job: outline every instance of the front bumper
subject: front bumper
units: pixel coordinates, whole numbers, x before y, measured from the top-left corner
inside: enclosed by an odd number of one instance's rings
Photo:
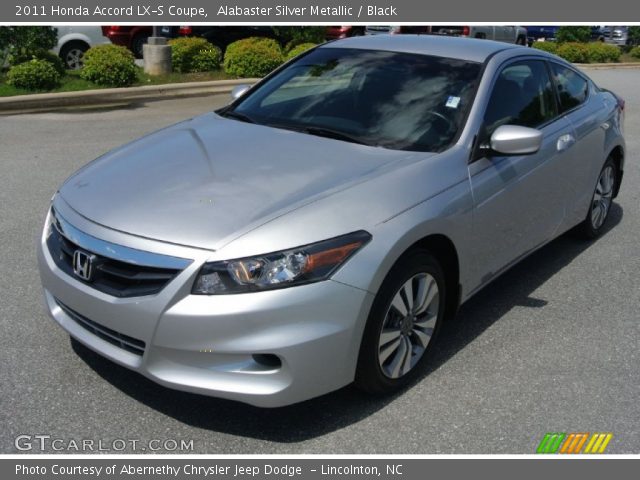
[[[54,261],[47,246],[45,230],[38,245],[38,260],[46,307],[51,317],[73,337],[94,351],[167,387],[197,393],[236,400],[262,407],[276,407],[298,402],[335,390],[353,381],[362,332],[373,298],[369,292],[330,280],[292,288],[245,294],[209,296],[190,295],[191,286],[208,252],[194,249],[190,258],[194,261],[157,294],[130,298],[117,298],[98,291],[61,270]],[[113,236],[114,232],[73,215],[73,211],[66,211],[65,218],[77,227],[97,237]],[[121,245],[153,251],[156,246],[166,251],[167,245],[117,233]],[[180,247],[180,256],[185,257],[185,248]]]

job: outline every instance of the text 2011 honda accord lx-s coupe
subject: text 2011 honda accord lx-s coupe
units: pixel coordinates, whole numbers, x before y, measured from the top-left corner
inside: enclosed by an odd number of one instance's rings
[[[623,176],[625,150],[623,135],[624,102],[557,57],[539,51],[487,41],[423,36],[376,36],[327,43],[295,59],[247,91],[235,91],[235,101],[227,107],[160,130],[102,156],[71,176],[54,196],[39,247],[39,263],[47,308],[54,319],[74,338],[104,356],[165,386],[270,407],[285,405],[329,392],[352,382],[370,392],[388,392],[405,385],[420,373],[439,327],[468,298],[522,258],[574,226],[590,238],[601,233]]]

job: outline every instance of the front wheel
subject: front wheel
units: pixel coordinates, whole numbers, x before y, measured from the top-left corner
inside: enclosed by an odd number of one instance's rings
[[[446,295],[446,288],[442,268],[436,259],[426,251],[414,251],[404,256],[393,268],[387,276],[374,300],[362,340],[359,356],[355,382],[358,387],[370,393],[388,393],[400,389],[412,380],[420,371],[425,364],[426,354],[432,344],[444,316]]]
[[[579,227],[580,232],[587,238],[595,238],[601,234],[604,228],[609,215],[618,176],[618,168],[613,160],[610,156],[605,163],[599,175],[587,216]]]
[[[89,48],[89,46],[83,42],[73,41],[64,45],[60,51],[59,56],[63,61],[66,68],[72,70],[78,70],[82,68],[84,64],[84,54]]]

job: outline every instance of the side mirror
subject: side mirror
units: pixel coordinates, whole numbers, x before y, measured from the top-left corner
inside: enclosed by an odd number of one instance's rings
[[[543,135],[541,131],[531,128],[513,125],[504,125],[497,128],[491,136],[490,143],[491,150],[506,155],[523,155],[536,153],[541,148]]]
[[[250,85],[246,84],[242,84],[237,86],[232,89],[231,94],[232,100],[235,100],[239,98],[243,95],[249,90],[250,86]]]

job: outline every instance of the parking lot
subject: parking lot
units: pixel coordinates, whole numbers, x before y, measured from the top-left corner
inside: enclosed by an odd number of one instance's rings
[[[327,453],[533,453],[546,432],[613,432],[608,453],[640,453],[640,251],[640,169],[640,69],[588,70],[594,80],[625,98],[627,107],[626,135],[628,154],[622,191],[611,211],[610,230],[596,242],[583,242],[566,234],[519,264],[464,305],[456,320],[445,325],[431,359],[430,373],[402,394],[384,398],[369,397],[350,387],[298,405],[271,410],[166,389],[106,360],[74,342],[44,312],[34,249],[51,195],[68,175],[98,155],[153,130],[225,104],[227,96],[161,101],[146,104],[0,117],[0,247],[0,453],[16,453],[15,436],[45,434],[55,438],[112,442],[117,439],[193,441],[193,453],[302,454]]]

